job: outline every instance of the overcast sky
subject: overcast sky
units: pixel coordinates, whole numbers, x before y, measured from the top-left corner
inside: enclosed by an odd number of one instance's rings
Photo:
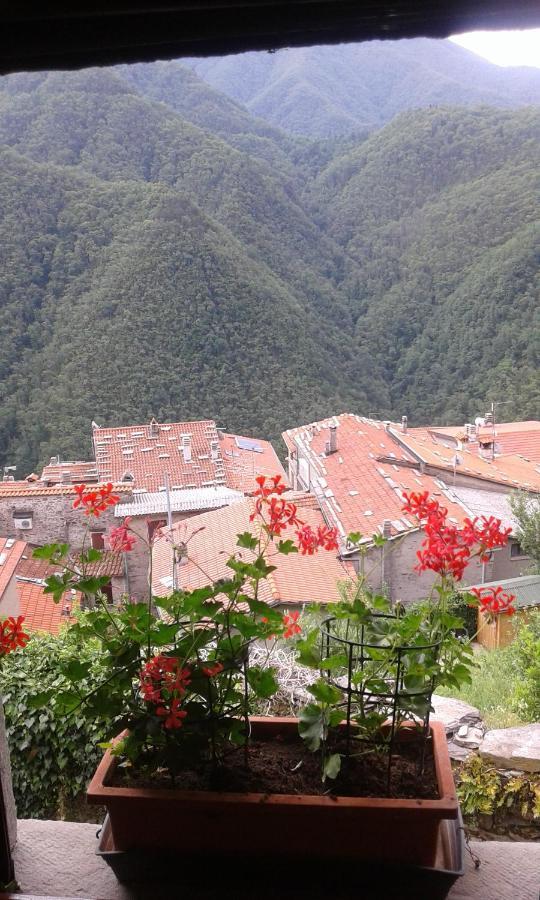
[[[498,31],[494,32],[486,31],[473,32],[455,36],[451,40],[484,57],[492,62],[502,66],[531,66],[540,67],[540,28],[521,31]]]

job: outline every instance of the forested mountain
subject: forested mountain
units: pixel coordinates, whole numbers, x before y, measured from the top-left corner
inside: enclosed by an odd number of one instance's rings
[[[447,418],[465,421],[482,410],[487,399],[511,400],[514,415],[539,416],[538,234],[537,229],[540,109],[440,108],[406,113],[374,133],[331,141],[298,140],[255,118],[175,62],[68,73],[15,75],[0,79],[0,385],[0,464],[18,464],[20,476],[57,452],[66,458],[90,452],[90,419],[105,425],[155,417],[163,419],[213,417],[232,430],[274,438],[286,427],[346,409],[384,417],[406,413],[412,423]]]
[[[259,116],[293,134],[326,137],[380,127],[404,110],[439,105],[468,105],[489,104],[500,108],[540,103],[540,70],[526,67],[507,70],[495,65],[451,42],[420,38],[400,41],[373,41],[357,44],[279,50],[272,54],[248,53],[218,58],[185,61],[212,86],[245,105],[254,115]]]

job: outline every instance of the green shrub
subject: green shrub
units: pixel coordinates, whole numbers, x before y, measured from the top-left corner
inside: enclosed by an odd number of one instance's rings
[[[64,674],[67,656],[73,657],[73,638],[67,630],[59,635],[33,636],[25,649],[17,651],[4,658],[0,674],[0,690],[3,699],[7,734],[10,750],[14,790],[18,814],[22,818],[64,818],[80,804],[81,797],[101,755],[97,743],[104,739],[105,731],[98,725],[90,723],[76,713],[67,716],[55,711],[54,703],[40,709],[33,708],[30,698],[39,692],[54,688],[58,693],[70,686]],[[89,644],[78,647],[80,662],[95,661],[95,673],[99,668],[97,648]],[[80,683],[81,692],[92,690],[92,677]]]
[[[454,696],[477,707],[489,728],[509,727],[524,722],[532,722],[540,720],[540,611],[533,611],[527,623],[516,619],[516,634],[513,643],[504,648],[490,651],[479,650],[475,657],[476,665],[472,672],[472,683],[463,685],[459,691],[451,689],[438,689],[438,693],[448,696]]]
[[[519,676],[515,684],[513,695],[513,707],[525,721],[540,721],[540,610],[533,610],[526,624],[522,624],[518,629],[515,640],[509,649],[514,660],[515,666]]]

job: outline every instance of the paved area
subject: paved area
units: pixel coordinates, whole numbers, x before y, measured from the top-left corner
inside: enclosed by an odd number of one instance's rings
[[[218,886],[201,888],[200,884],[186,883],[180,870],[173,886],[167,889],[152,884],[139,888],[129,888],[118,883],[110,868],[95,855],[97,826],[77,823],[18,820],[19,839],[15,853],[16,876],[23,893],[98,900],[163,900],[177,897],[181,900],[287,900],[303,900],[304,890],[290,887],[286,879],[272,886],[268,882],[268,873],[262,872],[255,882],[244,877],[240,866],[236,868],[237,883],[230,891]],[[447,900],[540,900],[540,843],[486,842],[472,842],[471,847],[482,863],[476,870],[468,853],[466,873],[451,889]],[[334,900],[386,900],[392,897],[432,900],[432,891],[408,891],[405,883],[394,894],[383,884],[365,886],[360,867],[354,884],[334,884],[331,879],[332,888],[312,885],[305,892],[305,900],[315,900],[319,897]]]

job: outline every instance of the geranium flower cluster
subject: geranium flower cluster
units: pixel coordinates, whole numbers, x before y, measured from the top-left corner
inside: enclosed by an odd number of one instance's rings
[[[0,656],[4,656],[20,647],[25,647],[31,635],[24,632],[22,627],[25,617],[23,616],[9,617],[0,622]]]
[[[500,520],[493,517],[477,517],[473,520],[465,519],[463,528],[459,527],[448,520],[448,510],[442,506],[426,492],[404,492],[404,511],[416,516],[423,524],[423,529],[426,537],[422,544],[422,549],[417,552],[418,562],[416,569],[420,572],[429,569],[443,576],[449,576],[457,580],[461,579],[468,564],[473,556],[479,556],[482,561],[486,561],[486,552],[494,548],[505,546],[512,529],[504,529]]]
[[[510,594],[504,591],[500,585],[496,587],[482,588],[472,588],[471,592],[477,598],[480,610],[489,622],[492,622],[496,616],[500,614],[513,615],[515,611],[514,603],[516,599],[515,595]]]
[[[270,478],[260,475],[255,479],[259,486],[253,495],[256,497],[255,510],[250,517],[250,521],[254,520],[258,514],[263,520],[265,529],[270,537],[279,537],[287,526],[299,526],[303,524],[297,516],[297,506],[292,502],[285,500],[281,496],[288,488],[282,481],[280,475]]]
[[[112,483],[107,483],[106,485],[92,490],[87,490],[87,486],[83,484],[75,486],[75,493],[78,495],[73,503],[73,509],[80,507],[84,508],[85,515],[99,517],[108,507],[116,504],[120,500],[119,496],[113,493],[113,487]]]
[[[300,551],[303,555],[312,555],[320,548],[330,551],[338,549],[337,534],[337,530],[323,525],[314,529],[309,525],[303,525],[296,533],[298,544]]]
[[[297,515],[297,506],[294,502],[286,500],[280,496],[287,490],[287,486],[282,482],[280,474],[271,478],[260,475],[255,479],[259,486],[254,495],[256,498],[255,511],[250,517],[250,521],[254,520],[258,514],[263,520],[265,529],[270,537],[280,537],[285,529],[292,526],[297,528],[296,535],[299,548],[302,554],[312,555],[319,549],[333,550],[338,548],[337,539],[337,529],[328,527],[324,525],[313,529],[310,525],[306,525]]]
[[[157,655],[148,660],[140,674],[140,683],[141,693],[145,701],[155,705],[155,713],[161,718],[166,729],[176,729],[182,727],[182,721],[188,713],[181,707],[191,680],[191,669],[182,665],[178,659],[161,655]]]
[[[127,552],[131,551],[136,543],[136,539],[129,528],[131,517],[126,517],[121,525],[112,529],[109,535],[109,544],[112,551],[119,552]]]
[[[296,635],[301,633],[301,627],[298,623],[300,614],[297,610],[291,613],[283,615],[283,623],[286,627],[282,637],[288,639],[293,637]]]

